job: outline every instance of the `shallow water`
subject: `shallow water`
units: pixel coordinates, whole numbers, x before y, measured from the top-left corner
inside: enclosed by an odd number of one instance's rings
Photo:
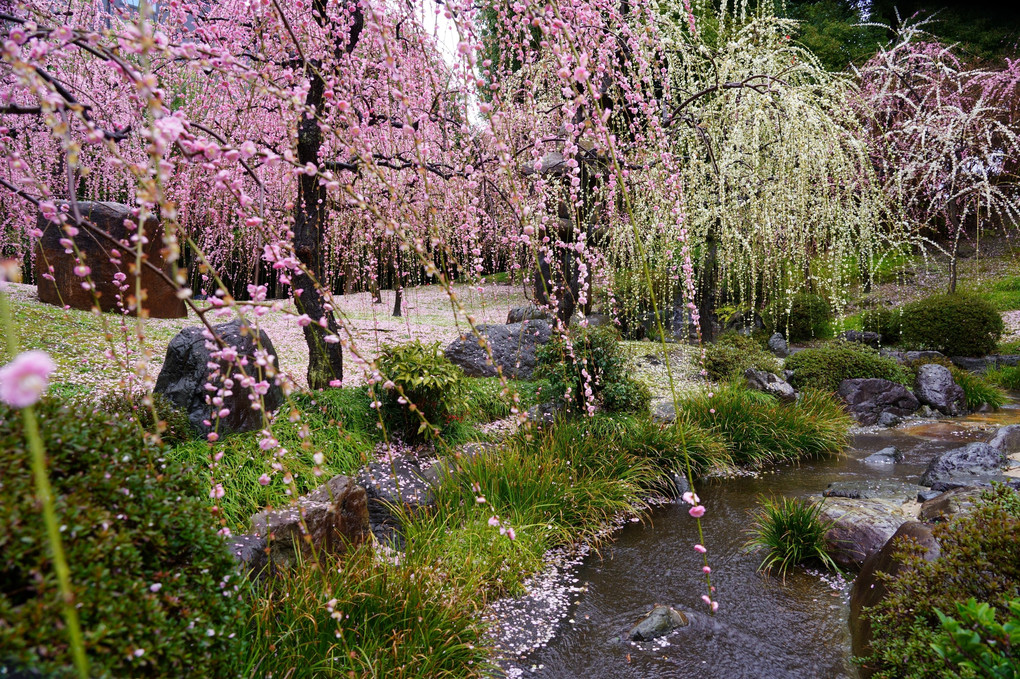
[[[709,617],[700,598],[705,592],[701,557],[691,546],[699,541],[694,520],[678,504],[658,508],[642,523],[628,524],[599,555],[589,556],[577,576],[585,588],[554,639],[527,658],[525,675],[546,678],[807,679],[856,678],[850,659],[850,636],[847,623],[849,586],[798,569],[783,582],[762,577],[755,572],[761,557],[744,551],[749,512],[762,492],[801,498],[819,494],[830,482],[885,479],[915,482],[934,454],[970,441],[987,440],[996,427],[1020,421],[1020,410],[1013,404],[998,412],[856,435],[852,448],[841,458],[787,466],[759,477],[714,481],[698,489],[707,512],[702,522],[719,612]],[[692,624],[656,641],[636,643],[625,640],[627,631],[657,603],[670,605],[687,614]],[[862,458],[892,444],[907,454],[904,464],[878,466],[861,463]]]

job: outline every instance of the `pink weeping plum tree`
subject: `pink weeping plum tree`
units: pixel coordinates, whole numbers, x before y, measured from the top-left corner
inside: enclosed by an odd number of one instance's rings
[[[950,261],[949,292],[956,291],[958,249],[970,223],[979,231],[986,222],[1009,229],[1020,220],[1020,176],[1016,159],[1020,158],[1017,99],[1020,69],[1016,60],[1008,60],[1002,69],[984,69],[968,66],[951,46],[927,40],[919,23],[902,28],[895,43],[883,49],[861,68],[861,104],[873,160],[880,182],[905,221],[924,239],[940,229],[945,240]]]

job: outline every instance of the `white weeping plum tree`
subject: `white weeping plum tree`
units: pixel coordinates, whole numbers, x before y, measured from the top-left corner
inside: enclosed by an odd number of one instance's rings
[[[809,51],[790,40],[797,25],[762,8],[751,9],[746,2],[724,3],[716,12],[707,1],[691,7],[686,1],[660,4],[664,68],[662,123],[680,175],[660,178],[659,185],[682,187],[682,212],[669,216],[674,191],[664,190],[641,202],[637,217],[651,227],[638,230],[663,297],[670,298],[683,274],[678,243],[687,240],[698,276],[698,311],[706,336],[712,333],[711,316],[723,301],[756,307],[771,299],[787,299],[804,286],[825,292],[837,306],[853,278],[866,274],[873,255],[882,243],[907,237],[889,212],[869,157],[862,126],[849,103],[858,95],[854,81],[847,75],[828,72]],[[625,279],[627,272],[637,272],[633,230],[617,228],[609,255],[616,269],[623,305],[637,305],[637,299],[626,299],[628,290],[642,291]],[[696,22],[687,20],[692,15],[703,17]]]

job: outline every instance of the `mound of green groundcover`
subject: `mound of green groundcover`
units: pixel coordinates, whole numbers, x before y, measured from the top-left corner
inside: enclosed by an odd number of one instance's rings
[[[42,401],[37,408],[62,539],[93,677],[132,677],[231,676],[227,669],[236,650],[235,634],[240,614],[237,587],[243,581],[205,504],[211,487],[186,467],[167,458],[163,449],[146,444],[137,425],[110,421],[89,409],[67,407],[53,401]],[[71,659],[58,586],[31,470],[31,460],[20,413],[0,405],[0,569],[0,660],[14,661],[55,676],[68,675]]]

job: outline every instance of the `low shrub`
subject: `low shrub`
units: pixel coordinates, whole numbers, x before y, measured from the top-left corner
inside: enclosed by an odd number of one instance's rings
[[[648,386],[630,377],[626,377],[621,380],[609,383],[602,390],[603,407],[607,412],[638,414],[648,414],[652,397]]]
[[[786,360],[785,368],[794,371],[790,381],[797,389],[816,389],[836,392],[842,380],[858,378],[879,378],[910,385],[912,381],[912,376],[909,371],[892,358],[883,357],[875,350],[863,344],[840,341],[834,341],[815,348],[806,349],[793,355]]]
[[[764,349],[760,343],[754,339],[737,333],[728,333],[723,335],[714,343],[705,345],[705,368],[710,379],[718,381],[726,379],[741,377],[746,369],[753,368],[772,373],[780,373],[781,367],[776,357]]]
[[[233,676],[228,667],[235,655],[240,609],[236,588],[242,579],[203,501],[210,487],[184,466],[165,458],[163,449],[146,442],[135,424],[113,421],[89,408],[64,406],[46,399],[36,406],[66,555],[92,677]],[[55,676],[66,676],[71,661],[57,581],[32,478],[30,456],[18,412],[0,405],[0,615],[0,658]]]
[[[697,426],[722,438],[735,465],[756,467],[784,460],[819,457],[842,453],[849,441],[850,418],[837,401],[826,393],[806,390],[796,404],[786,405],[779,402],[772,396],[733,385],[720,387],[714,394],[700,393],[684,399],[680,409],[682,422]]]
[[[98,410],[112,417],[133,423],[142,430],[151,434],[158,434],[164,443],[171,445],[192,439],[194,434],[187,415],[162,394],[134,391],[130,392],[116,392],[104,394],[96,405]]]
[[[902,308],[891,309],[883,307],[865,310],[861,315],[861,329],[865,331],[876,332],[880,334],[882,343],[888,345],[894,345],[899,342],[902,330]]]
[[[975,295],[954,294],[933,296],[905,306],[902,313],[903,343],[913,349],[935,350],[950,356],[983,356],[995,350],[1001,337],[1004,327],[1000,314],[990,303]]]
[[[410,442],[435,438],[450,421],[450,416],[463,412],[463,372],[445,357],[438,342],[428,345],[417,340],[408,343],[384,345],[376,364],[385,381],[381,395],[383,415],[392,432]]]
[[[393,679],[434,677],[465,678],[488,676],[491,668],[480,625],[469,609],[447,600],[444,590],[421,569],[378,561],[369,546],[350,553],[330,567],[319,569],[310,564],[284,571],[256,586],[250,604],[250,614],[244,632],[246,651],[232,670],[232,677],[384,677]]]
[[[1013,391],[1020,390],[1020,366],[1004,366],[988,370],[983,376],[992,383],[1004,389]]]
[[[871,621],[873,655],[867,659],[868,664],[876,669],[875,678],[971,677],[965,672],[957,673],[949,669],[932,645],[939,641],[942,628],[938,612],[956,610],[956,606],[974,597],[1006,615],[1010,603],[1020,595],[1020,561],[1017,557],[1016,535],[1020,528],[1020,495],[1007,487],[1000,486],[985,494],[971,513],[948,523],[935,525],[933,532],[940,544],[941,556],[933,561],[924,561],[921,547],[907,541],[897,549],[896,556],[904,565],[895,578],[888,580],[888,596],[877,605],[863,612]]]
[[[956,618],[937,611],[942,631],[933,643],[933,650],[948,666],[959,674],[994,679],[1012,679],[1020,676],[1020,597],[1007,602],[1008,613],[1003,622],[997,620],[997,611],[986,603],[979,603],[972,597],[965,603],[957,603]]]
[[[326,390],[294,398],[297,422],[291,423],[291,413],[281,408],[271,426],[271,433],[280,445],[272,454],[259,448],[261,433],[253,432],[227,436],[214,444],[203,441],[191,441],[168,450],[167,457],[199,470],[209,483],[220,483],[225,489],[224,497],[218,500],[219,516],[232,531],[247,531],[250,516],[267,507],[281,507],[293,501],[293,490],[302,495],[312,490],[334,475],[353,473],[369,459],[380,436],[379,415],[370,407],[371,399],[365,387]],[[313,457],[317,452],[324,457],[319,465]],[[215,455],[220,457],[213,468],[208,468]],[[271,466],[275,463],[281,466],[278,471]]]
[[[583,413],[588,406],[599,400],[604,389],[611,384],[625,381],[627,356],[620,346],[620,336],[617,330],[608,326],[574,329],[569,336],[557,335],[535,352],[538,363],[536,376],[549,382],[551,395],[555,398],[564,400],[571,408]],[[585,393],[590,388],[591,396]]]
[[[777,330],[784,333],[788,341],[792,343],[831,338],[833,334],[832,323],[834,316],[831,306],[825,298],[816,294],[803,292],[795,295],[788,301],[779,299],[768,306],[762,318],[767,328]]]
[[[826,551],[826,534],[832,523],[822,521],[820,515],[822,504],[800,499],[781,497],[761,497],[755,510],[751,512],[752,523],[749,529],[751,536],[746,545],[749,550],[763,550],[765,554],[758,570],[770,575],[775,569],[783,579],[792,567],[812,560],[831,570],[839,570]]]

